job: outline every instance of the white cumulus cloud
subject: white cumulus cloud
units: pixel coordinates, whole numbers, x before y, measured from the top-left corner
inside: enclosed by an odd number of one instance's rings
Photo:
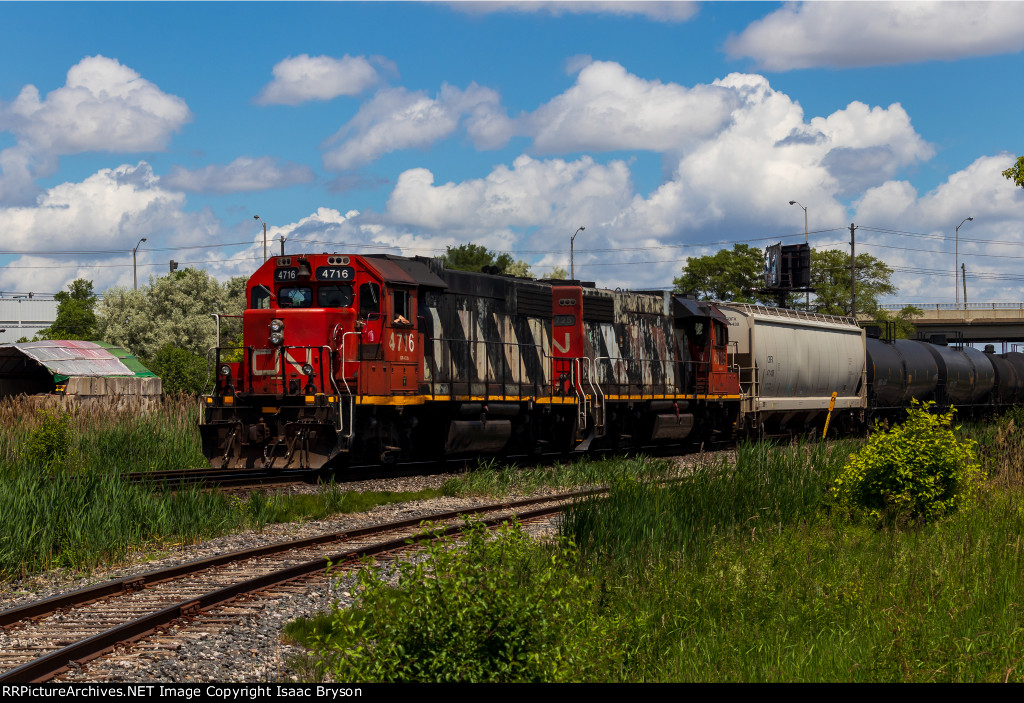
[[[123,152],[163,150],[173,134],[191,120],[191,113],[183,99],[163,92],[154,84],[142,78],[137,72],[113,59],[98,55],[84,58],[68,71],[65,85],[42,97],[34,85],[26,85],[12,103],[0,105],[0,130],[12,132],[17,141],[16,145],[0,152],[0,203],[30,203],[38,193],[34,180],[54,173],[58,166],[58,156],[92,151]]]
[[[591,62],[580,70],[575,85],[523,119],[534,139],[534,148],[541,153],[559,153],[580,150],[640,149],[658,151],[674,151],[719,132],[729,121],[731,113],[740,103],[735,91],[715,85],[698,85],[690,89],[677,84],[645,80],[629,73],[618,62]]]
[[[542,161],[523,155],[515,160],[511,168],[499,164],[486,178],[434,186],[434,174],[423,168],[407,170],[401,174],[387,204],[387,219],[393,223],[430,229],[545,226],[559,228],[584,216],[592,222],[611,217],[627,203],[632,189],[629,170],[623,161],[614,161],[607,166],[595,163],[589,156],[570,162],[557,159]]]
[[[294,105],[314,100],[330,100],[342,95],[356,95],[377,84],[380,79],[378,72],[367,58],[360,56],[354,57],[346,55],[339,59],[324,55],[311,57],[307,53],[282,60],[273,67],[273,80],[263,88],[255,102],[262,104],[279,104]]]
[[[325,143],[324,167],[333,170],[348,170],[367,164],[387,153],[406,148],[425,148],[453,133],[465,116],[468,133],[480,147],[490,148],[506,140],[507,124],[500,110],[500,97],[492,90],[472,84],[464,90],[444,84],[438,95],[432,98],[422,91],[411,92],[403,88],[381,90],[368,102],[363,105],[355,116]]]
[[[219,194],[256,191],[286,187],[315,180],[315,174],[309,166],[295,163],[283,163],[278,159],[270,157],[240,157],[226,165],[212,165],[190,171],[180,166],[173,166],[168,174],[161,178],[161,183],[166,189],[190,192]]]
[[[32,252],[6,264],[0,272],[0,289],[56,292],[77,276],[93,280],[100,291],[112,285],[132,285],[131,250],[143,236],[148,240],[139,248],[137,260],[140,280],[146,280],[150,273],[166,270],[169,258],[182,259],[181,254],[152,251],[162,246],[205,244],[223,240],[223,231],[219,222],[207,211],[191,213],[185,211],[185,195],[163,189],[147,162],[101,170],[79,182],[65,182],[44,191],[33,206],[0,207],[0,218],[5,224],[5,250]],[[75,257],[54,257],[50,253],[55,251],[90,251],[96,254]]]
[[[65,85],[40,98],[38,90],[34,85],[25,86],[15,100],[0,112],[0,126],[14,133],[18,139],[36,149],[58,154],[69,154],[90,151],[128,152],[163,149],[172,135],[192,118],[184,99],[165,93],[130,68],[104,56],[86,57],[69,70]]]
[[[790,3],[748,26],[744,31],[725,42],[729,56],[754,58],[762,69],[777,71],[824,66],[840,68],[899,64],[1018,52],[1024,49],[1024,4],[1016,2],[816,2]]]

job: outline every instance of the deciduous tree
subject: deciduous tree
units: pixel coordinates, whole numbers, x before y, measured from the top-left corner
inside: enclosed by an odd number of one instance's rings
[[[1013,166],[1002,172],[1002,175],[1013,182],[1018,186],[1024,188],[1024,156],[1020,156],[1015,162]]]
[[[814,250],[811,255],[811,284],[815,291],[811,306],[817,312],[836,315],[851,315],[851,279],[850,254],[841,250]],[[891,282],[892,269],[880,260],[868,254],[859,254],[856,258],[855,272],[857,313],[873,315],[877,309],[879,297],[896,293],[898,289]]]
[[[682,276],[674,279],[676,291],[696,295],[699,299],[741,302],[773,303],[773,297],[754,292],[763,287],[764,251],[745,244],[735,244],[732,250],[724,249],[713,255],[689,258],[682,270]]]
[[[507,253],[498,254],[481,245],[473,244],[463,244],[456,247],[447,247],[446,252],[441,258],[446,268],[450,269],[475,272],[481,272],[485,266],[496,266],[503,273],[514,276],[527,277],[531,275],[529,264],[521,260],[516,260]]]
[[[56,320],[51,326],[40,331],[37,335],[37,339],[59,339],[88,340],[95,339],[97,318],[95,311],[97,298],[93,290],[93,282],[83,279],[77,279],[68,285],[68,292],[62,291],[55,294],[54,298],[58,302]]]
[[[216,323],[211,313],[240,315],[244,307],[244,278],[232,279],[223,285],[203,270],[185,269],[157,278],[151,278],[149,284],[136,290],[117,287],[106,291],[101,307],[97,331],[105,341],[123,346],[140,356],[152,359],[168,344],[204,357],[210,348],[216,346]],[[222,345],[238,337],[239,322],[229,318],[222,327]]]

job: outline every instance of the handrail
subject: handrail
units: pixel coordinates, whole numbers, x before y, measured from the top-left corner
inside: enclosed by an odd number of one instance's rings
[[[755,313],[795,319],[813,320],[815,321],[856,325],[857,323],[855,317],[826,314],[822,313],[799,311],[786,308],[771,307],[759,304],[751,303],[727,302],[721,304],[726,306],[740,309],[750,313]]]
[[[354,435],[354,399],[347,378],[345,366],[347,362],[345,351],[346,342],[345,338],[349,336],[361,337],[362,333],[353,331],[343,333],[340,353],[341,355],[341,368],[342,382],[344,385],[350,408],[349,429],[348,434],[344,436],[350,440]],[[339,392],[339,422],[342,413],[341,406],[341,398]]]
[[[898,311],[908,306],[913,306],[923,311],[932,310],[969,310],[1002,309],[1013,309],[1024,310],[1024,302],[997,302],[953,303],[916,303],[894,304],[879,304],[876,309]]]

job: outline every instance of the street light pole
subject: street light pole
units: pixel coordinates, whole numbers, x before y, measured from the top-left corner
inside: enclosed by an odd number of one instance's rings
[[[570,242],[570,267],[571,265],[570,276],[571,280],[575,280],[574,269],[574,239],[580,232],[585,230],[585,226],[580,226],[572,236]]]
[[[148,241],[146,238],[141,238],[135,247],[132,251],[133,257],[133,268],[134,290],[137,290],[137,270],[136,259],[137,261],[136,253],[141,243]]]
[[[265,222],[261,219],[259,215],[254,215],[253,218],[261,222],[263,226],[264,254],[264,261],[266,261],[268,257],[267,252],[267,227]]]
[[[959,310],[959,289],[957,280],[959,272],[958,241],[958,232],[960,227],[967,221],[973,221],[973,217],[967,217],[955,228],[955,257],[954,280],[956,307]],[[965,304],[966,302],[966,294],[965,296]]]
[[[808,208],[804,206],[797,201],[792,200],[788,202],[791,205],[797,205],[803,209],[805,216],[805,244],[809,244],[808,233]],[[809,291],[807,291],[806,296],[806,308],[809,313]]]

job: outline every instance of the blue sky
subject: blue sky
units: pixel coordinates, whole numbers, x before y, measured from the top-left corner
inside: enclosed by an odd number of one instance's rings
[[[528,261],[537,276],[568,265],[568,239],[580,225],[587,227],[576,239],[576,275],[609,287],[669,288],[686,260],[743,241],[756,246],[803,241],[803,213],[790,199],[807,206],[812,246],[848,247],[850,222],[858,224],[857,247],[893,265],[901,302],[954,302],[954,229],[960,222],[960,262],[966,265],[969,301],[1024,301],[1024,192],[998,175],[1024,151],[1021,136],[1024,3],[559,3],[0,3],[0,182],[0,291],[53,293],[77,277],[92,279],[99,290],[132,284],[131,250],[141,237],[139,279],[166,272],[170,258],[223,276],[249,274],[263,259],[262,216],[277,252],[283,235],[288,250],[440,254],[448,246],[473,241]]]

